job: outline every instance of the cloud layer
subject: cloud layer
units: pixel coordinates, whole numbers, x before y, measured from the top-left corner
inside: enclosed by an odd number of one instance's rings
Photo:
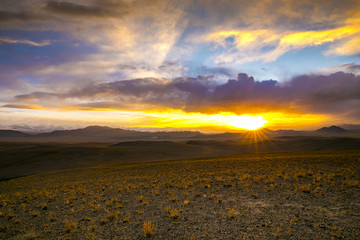
[[[47,108],[93,110],[109,109],[118,110],[148,110],[172,108],[190,112],[198,112],[212,114],[223,112],[232,112],[238,114],[276,112],[325,114],[340,117],[346,117],[355,119],[360,117],[360,77],[350,73],[339,72],[329,75],[301,75],[282,83],[272,80],[256,81],[245,73],[238,74],[237,79],[230,79],[222,85],[215,81],[211,76],[200,76],[196,78],[184,77],[171,80],[160,78],[143,78],[92,85],[84,88],[60,93],[54,92],[36,92],[17,96],[2,107],[14,107],[19,108],[29,106],[29,108]]]

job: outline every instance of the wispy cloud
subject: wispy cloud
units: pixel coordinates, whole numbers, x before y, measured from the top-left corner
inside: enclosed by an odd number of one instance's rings
[[[83,63],[69,62],[75,69],[69,69],[68,65],[48,66],[63,72],[77,75],[78,69],[86,65],[99,66],[105,62],[113,63],[101,68],[106,73],[120,75],[125,78],[148,77],[174,77],[184,75],[189,70],[184,64],[192,54],[208,43],[218,48],[203,61],[196,64],[209,66],[226,63],[232,66],[255,61],[271,62],[290,51],[302,49],[311,46],[330,44],[323,54],[332,55],[350,55],[359,54],[359,24],[360,14],[353,10],[360,7],[359,1],[355,0],[338,1],[332,0],[319,3],[311,0],[297,1],[258,0],[250,2],[243,0],[237,1],[223,0],[197,1],[193,0],[181,1],[156,0],[124,1],[99,0],[91,1],[47,1],[36,0],[12,4],[0,3],[1,10],[0,15],[0,29],[41,30],[59,31],[86,41],[100,49],[97,53],[83,59]],[[21,43],[36,46],[46,46],[49,42],[34,42],[20,39]],[[179,64],[172,66],[165,64],[177,60]],[[13,39],[6,39],[7,43],[15,43]],[[116,67],[116,66],[131,66],[131,68]],[[46,67],[40,71],[48,71]],[[98,78],[106,77],[100,74]]]
[[[0,108],[14,108],[23,109],[40,110],[44,108],[40,105],[30,104],[4,104],[6,105],[2,105]]]
[[[340,40],[345,40],[346,42],[337,47],[337,45],[324,52],[324,54],[351,55],[357,54],[360,49],[360,44],[357,44],[359,40],[360,27],[352,23],[352,25],[348,25],[338,28],[324,30],[310,31],[281,31],[273,29],[249,30],[246,29],[215,32],[193,40],[197,43],[203,39],[210,44],[214,44],[222,50],[220,54],[213,57],[215,62],[219,64],[228,63],[242,63],[258,61],[270,62],[274,61],[284,54],[290,51],[295,50],[303,49],[307,47],[322,45],[326,43],[331,43]]]
[[[17,21],[15,20],[25,21],[34,20],[35,18],[36,17],[32,16],[28,13],[24,11],[23,10],[18,12],[8,11],[2,11],[1,9],[0,14],[0,20],[4,22]]]
[[[341,71],[353,73],[357,75],[360,75],[360,64],[352,63],[347,63],[345,64],[344,64],[327,68],[322,71],[329,73],[330,72],[332,72]]]
[[[51,44],[51,41],[49,40],[45,40],[41,42],[36,42],[24,39],[16,39],[6,38],[0,37],[0,44],[25,44],[38,47],[46,46]]]

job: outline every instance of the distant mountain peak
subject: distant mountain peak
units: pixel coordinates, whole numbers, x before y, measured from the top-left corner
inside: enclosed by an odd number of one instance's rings
[[[92,129],[90,128],[97,129],[108,129],[112,127],[104,126],[95,125],[91,125],[84,128],[87,129]]]
[[[74,129],[77,130],[89,130],[96,131],[107,130],[111,130],[115,129],[107,126],[103,126],[93,125],[92,126],[88,126],[82,129]]]
[[[333,125],[329,127],[324,127],[317,130],[316,131],[316,132],[323,133],[343,133],[348,131],[338,126]]]

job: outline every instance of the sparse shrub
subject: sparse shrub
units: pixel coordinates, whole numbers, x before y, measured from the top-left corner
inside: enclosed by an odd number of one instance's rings
[[[166,213],[168,213],[170,218],[174,218],[175,219],[179,217],[180,215],[180,211],[176,209],[169,207],[165,207],[165,209],[164,209]]]
[[[107,218],[103,218],[105,219],[101,219],[100,222],[101,225],[107,224],[109,221],[109,219]]]
[[[77,223],[76,222],[72,220],[69,220],[65,222],[64,230],[67,234],[68,233],[74,232],[77,226]]]
[[[40,213],[38,211],[35,211],[31,212],[31,214],[32,217],[36,217],[40,216]]]
[[[97,225],[93,224],[94,225],[91,225],[89,229],[91,229],[89,230],[93,232],[97,229]]]
[[[155,189],[153,192],[155,196],[159,196],[160,194],[160,190],[159,189]]]
[[[49,215],[49,219],[51,222],[55,222],[57,220],[54,214],[51,212]]]
[[[247,174],[243,174],[239,179],[241,181],[245,181],[246,180],[251,179],[251,175]]]
[[[97,205],[93,207],[93,212],[98,212],[100,208],[100,204],[97,204]]]
[[[143,226],[143,229],[145,237],[152,237],[150,236],[154,235],[156,229],[156,225],[151,223],[151,221],[147,221],[149,222],[145,222]]]
[[[223,177],[219,176],[217,176],[216,178],[215,176],[215,181],[220,182],[225,182],[225,179]]]
[[[349,187],[358,187],[359,185],[359,181],[357,180],[352,180],[346,179],[345,184]]]
[[[173,195],[172,193],[169,199],[170,199],[170,201],[174,202],[178,200],[177,196],[173,193]]]
[[[180,214],[179,210],[175,209],[170,209],[169,214],[170,218],[174,218],[175,219],[179,217],[180,215]]]
[[[273,236],[277,237],[275,238],[280,238],[281,234],[280,236],[281,232],[281,230],[279,227],[274,233],[273,231]]]
[[[299,179],[297,178],[305,178],[307,175],[307,171],[303,169],[300,170],[299,168],[295,173],[294,175],[294,179],[297,180]]]
[[[123,217],[122,221],[125,223],[130,221],[130,215],[127,215]]]
[[[259,175],[258,176],[254,176],[253,179],[254,183],[258,183],[265,178],[263,177],[265,176]]]
[[[317,175],[313,175],[313,183],[320,182],[321,178],[322,180],[322,175],[320,174],[315,174]]]
[[[139,202],[143,202],[144,200],[144,196],[142,194],[138,199]]]
[[[135,210],[139,215],[143,215],[144,213],[144,211],[142,210]]]
[[[190,235],[192,236],[188,239],[191,240],[196,240],[196,237],[194,235]]]
[[[7,214],[7,219],[9,220],[15,217],[14,212],[13,214],[10,210]]]
[[[48,210],[48,207],[46,203],[44,203],[40,205],[41,209],[46,210]]]
[[[117,219],[117,215],[114,213],[110,213],[107,215],[107,219],[110,221],[116,220]]]
[[[311,191],[311,184],[307,184],[309,185],[302,185],[298,187],[298,191],[299,190],[305,193],[310,193]]]
[[[263,226],[266,228],[264,229],[266,229],[271,226],[271,222],[264,222]]]
[[[230,219],[231,219],[235,218],[238,214],[237,209],[236,211],[235,207],[232,208],[228,210],[228,215],[226,216]]]

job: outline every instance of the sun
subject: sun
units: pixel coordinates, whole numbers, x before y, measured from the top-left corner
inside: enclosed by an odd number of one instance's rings
[[[242,115],[240,116],[235,116],[230,119],[228,123],[228,125],[234,127],[242,129],[251,130],[251,131],[256,130],[264,126],[268,121],[263,118],[263,116],[256,116]]]

